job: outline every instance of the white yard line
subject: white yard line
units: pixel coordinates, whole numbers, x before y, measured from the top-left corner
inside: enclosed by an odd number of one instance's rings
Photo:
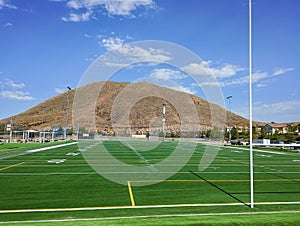
[[[52,146],[36,149],[29,150],[22,152],[21,153],[8,156],[7,156],[0,158],[0,160],[10,159],[11,158],[20,156],[29,154],[42,151],[47,150],[48,150],[61,147],[67,146],[79,143],[77,142],[73,142],[71,143],[63,144]]]
[[[257,149],[253,149],[253,152],[267,153],[271,154],[284,155],[288,155],[288,153],[273,151],[269,151]],[[234,147],[230,146],[217,146],[220,147],[229,149],[233,149],[244,150],[249,151],[249,148]]]
[[[71,143],[62,144],[58,145],[52,146],[36,149],[30,150],[25,151],[25,153],[34,153],[43,151],[47,150],[51,150],[52,149],[61,147],[73,145],[78,143],[77,142],[73,142]]]
[[[214,213],[191,214],[174,214],[154,215],[132,216],[109,217],[97,218],[86,218],[68,219],[64,219],[42,220],[36,220],[20,221],[16,221],[0,222],[0,224],[5,224],[9,223],[10,224],[31,223],[37,223],[66,222],[87,221],[95,221],[110,220],[131,219],[136,219],[157,218],[178,217],[196,217],[217,216],[223,216],[244,215],[258,215],[289,214],[300,213],[300,211],[298,210],[292,210],[288,211],[275,211],[265,212],[267,211],[259,212],[244,212]]]

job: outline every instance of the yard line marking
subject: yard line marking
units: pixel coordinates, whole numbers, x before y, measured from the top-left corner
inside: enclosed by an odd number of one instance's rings
[[[131,204],[134,208],[135,204],[134,198],[133,194],[130,181],[128,181],[128,187],[131,203]]]
[[[155,205],[133,206],[121,206],[99,207],[87,207],[69,208],[65,208],[33,209],[28,209],[6,210],[0,210],[0,214],[7,213],[23,213],[44,212],[50,212],[81,211],[106,210],[130,209],[145,209],[166,208],[170,208],[191,207],[212,207],[233,206],[242,206],[245,204],[236,202],[237,203],[215,203],[193,204],[173,204]],[[255,205],[300,205],[300,201],[296,201],[294,202],[256,202]],[[245,203],[249,205],[251,203]]]
[[[77,142],[73,142],[71,143],[61,144],[53,146],[46,147],[42,148],[29,150],[25,151],[25,153],[34,153],[43,151],[47,150],[51,150],[51,149],[63,147],[73,145],[79,143]]]
[[[131,216],[125,216],[94,218],[86,218],[64,219],[60,219],[40,220],[36,220],[18,221],[14,221],[0,222],[0,224],[5,224],[9,223],[12,224],[17,223],[15,224],[26,223],[43,223],[62,222],[66,222],[87,221],[92,221],[109,220],[130,219],[138,219],[157,218],[178,217],[195,217],[216,216],[222,216],[243,215],[260,215],[281,214],[289,214],[300,213],[300,211],[298,210],[290,210],[288,211],[274,211],[266,212],[268,211],[256,212],[231,212],[215,213],[211,213],[189,214],[171,214],[153,215]]]
[[[26,162],[22,162],[17,164],[16,164],[5,167],[0,169],[0,171],[1,171],[14,167],[24,164]]]
[[[63,144],[51,146],[42,148],[29,150],[22,152],[21,153],[8,156],[1,157],[0,160],[10,159],[11,158],[25,155],[30,154],[35,152],[39,152],[41,151],[53,149],[57,148],[71,145],[79,143],[77,142],[73,142],[71,143]]]

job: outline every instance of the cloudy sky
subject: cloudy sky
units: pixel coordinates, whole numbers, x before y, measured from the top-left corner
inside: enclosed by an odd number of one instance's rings
[[[99,57],[109,51],[117,50],[126,56],[142,60],[150,60],[164,62],[158,65],[137,65],[123,70],[109,79],[116,81],[137,81],[143,77],[152,78],[148,81],[169,81],[159,83],[177,90],[191,93],[205,98],[204,87],[220,87],[225,98],[226,107],[243,116],[248,118],[249,75],[248,0],[74,0],[0,0],[0,118],[10,117],[62,92],[67,91],[67,86],[76,88],[88,67]],[[285,122],[300,121],[300,43],[300,0],[253,0],[253,120],[269,122]],[[179,68],[169,65],[168,62],[172,56],[161,48],[134,48],[128,44],[145,40],[158,40],[177,44],[199,56],[199,60],[187,63]],[[213,80],[194,81],[196,77],[213,77]],[[230,105],[226,100],[226,96],[232,96]]]

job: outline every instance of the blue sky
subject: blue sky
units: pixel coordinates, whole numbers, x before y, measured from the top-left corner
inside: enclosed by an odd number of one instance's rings
[[[224,96],[233,96],[230,106],[226,106],[236,113],[248,118],[248,88],[249,62],[248,42],[248,0],[123,0],[0,0],[0,118],[10,117],[62,92],[67,91],[67,86],[76,88],[88,66],[101,55],[116,48],[126,49],[128,43],[146,40],[159,40],[175,43],[190,50],[199,56],[202,60],[177,68],[162,64],[156,67],[137,66],[112,77],[114,81],[135,81],[142,77],[149,77],[170,80],[177,84],[171,88],[205,97],[200,87],[209,86],[219,86]],[[296,0],[253,0],[253,119],[259,121],[291,122],[300,120],[300,43],[300,2]],[[186,76],[185,72],[197,76],[213,75],[218,82],[197,84]],[[150,56],[147,49],[142,53]]]

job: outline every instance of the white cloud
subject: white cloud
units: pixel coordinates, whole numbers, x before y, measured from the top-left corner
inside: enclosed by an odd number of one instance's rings
[[[290,71],[294,70],[293,68],[289,68],[285,69],[285,68],[283,69],[279,69],[274,72],[275,73],[270,74],[266,72],[258,71],[252,74],[252,83],[257,83],[257,85],[255,86],[259,87],[259,88],[268,86],[267,82],[259,83],[260,82],[270,78],[280,75],[282,75]],[[243,76],[230,81],[231,80],[228,80],[224,82],[223,83],[224,86],[237,85],[249,84],[249,75],[246,76]]]
[[[4,99],[13,99],[23,101],[29,101],[34,100],[36,99],[31,96],[30,96],[28,92],[20,91],[10,90],[6,90],[4,91],[0,91],[0,97],[2,97]]]
[[[114,38],[112,37],[108,38],[105,38],[101,40],[100,45],[104,47],[109,51],[109,50],[113,50],[119,48],[123,46],[124,40],[120,39],[122,38],[116,37]]]
[[[133,16],[132,11],[136,10],[137,8],[142,6],[144,7],[148,7],[153,8],[154,6],[154,2],[151,0],[115,0],[111,1],[107,1],[106,0],[105,7],[109,14],[113,15],[132,16]]]
[[[124,44],[124,40],[118,37],[114,38],[104,38],[98,43],[109,51],[107,56],[103,57],[102,59],[107,66],[111,66],[116,67],[139,63],[144,62],[166,62],[171,59],[168,53],[162,49],[150,48],[152,47],[147,48],[129,44]]]
[[[195,94],[198,92],[193,89],[193,85],[186,85],[184,86],[177,83],[178,80],[182,80],[183,79],[188,78],[188,76],[182,72],[178,70],[174,70],[167,68],[163,68],[159,69],[154,69],[150,74],[147,80],[155,84],[178,91],[187,93],[191,94]]]
[[[288,72],[294,70],[294,68],[281,68],[283,69],[278,69],[271,75],[274,76],[275,76],[287,73]]]
[[[168,53],[161,49],[150,48],[146,48],[124,44],[120,48],[116,49],[116,51],[124,56],[128,57],[129,60],[131,58],[133,62],[137,63],[138,62],[148,61],[161,62],[165,62],[171,59],[169,55],[168,57]]]
[[[84,7],[83,1],[81,4],[81,1],[76,0],[72,0],[67,2],[67,6],[74,9],[79,9]]]
[[[188,76],[180,71],[176,70],[174,70],[166,68],[161,68],[163,69],[156,69],[151,72],[150,76],[155,78],[169,80],[178,80],[183,79],[188,77]]]
[[[239,76],[239,72],[246,70],[239,66],[230,64],[226,64],[221,66],[213,66],[212,61],[202,61],[199,63],[192,63],[181,68],[184,71],[193,75],[198,76],[198,79],[204,80],[199,84],[202,86],[227,86],[240,85],[244,85],[249,83],[249,75],[243,76]],[[282,68],[275,70],[272,74],[265,72],[259,70],[252,74],[252,82],[257,84],[256,87],[267,87],[266,79],[268,79],[277,76],[282,75],[290,71],[294,70],[294,68]],[[258,83],[264,81],[262,84]]]
[[[255,120],[267,122],[273,121],[280,122],[285,122],[298,121],[300,120],[299,116],[300,108],[300,101],[298,100],[290,100],[288,101],[266,104],[258,103],[254,103],[253,110],[253,116]]]
[[[226,86],[243,85],[249,83],[249,75],[238,77],[237,78],[238,72],[246,70],[238,66],[230,64],[223,65],[221,66],[213,67],[211,61],[203,61],[199,63],[193,63],[180,68],[186,72],[196,76],[200,76],[204,81],[199,85],[204,86]],[[252,82],[257,84],[257,87],[266,87],[268,83],[264,82],[262,84],[258,83],[270,78],[277,76],[282,75],[290,71],[294,70],[294,68],[283,68],[277,70],[272,74],[265,72],[261,71],[257,71],[252,74]],[[219,81],[210,81],[212,77],[213,78]]]
[[[3,84],[6,86],[11,87],[9,88],[21,89],[25,87],[25,84],[23,83],[19,83],[19,84],[14,82],[13,80],[8,79],[7,78]]]
[[[6,23],[1,26],[5,27],[9,27],[14,25],[13,24],[9,22]]]
[[[73,22],[88,21],[90,18],[92,14],[92,12],[89,12],[88,10],[88,12],[80,14],[72,13],[70,13],[68,17],[62,17],[62,20],[66,22]]]
[[[16,6],[12,4],[10,0],[0,0],[0,9],[7,8],[13,9],[17,9],[17,7]]]
[[[57,93],[61,93],[60,94],[65,92],[65,89],[59,88],[55,88],[55,92]]]
[[[267,87],[269,85],[265,83],[260,83],[256,85],[256,87],[261,88]]]
[[[13,99],[17,100],[28,101],[35,100],[35,98],[31,96],[30,95],[28,92],[21,90],[26,87],[24,83],[17,83],[14,81],[13,80],[4,78],[1,82],[0,80],[0,97],[4,99]]]
[[[176,90],[177,91],[183,92],[191,94],[193,94],[193,95],[197,93],[198,92],[189,87],[180,85],[175,85],[173,86],[165,86],[165,87]]]
[[[218,78],[224,78],[231,77],[235,75],[240,71],[243,71],[244,69],[238,66],[229,64],[223,65],[219,67],[212,67],[211,65],[211,61],[202,61],[199,63],[192,63],[181,68],[183,70],[193,75],[204,76],[211,76],[217,79]]]
[[[248,84],[249,84],[249,75],[245,76],[243,76],[232,80],[228,80],[224,82],[223,81],[223,86],[241,85]],[[268,73],[259,71],[252,74],[252,83],[256,83],[263,79],[268,78]]]
[[[90,19],[92,14],[104,13],[109,16],[115,15],[129,17],[134,17],[136,16],[132,13],[139,8],[143,7],[147,9],[151,9],[155,8],[155,4],[153,0],[69,0],[66,4],[71,10],[80,11],[85,11],[89,13],[88,17],[86,13],[80,14],[72,12],[69,15],[69,17],[63,17],[63,21],[70,21],[74,22],[85,21]],[[77,15],[86,15],[85,20],[79,20]]]
[[[206,82],[202,82],[198,84],[200,87],[208,86],[209,87],[220,87],[225,85],[221,82],[215,81],[208,82],[210,81]]]

